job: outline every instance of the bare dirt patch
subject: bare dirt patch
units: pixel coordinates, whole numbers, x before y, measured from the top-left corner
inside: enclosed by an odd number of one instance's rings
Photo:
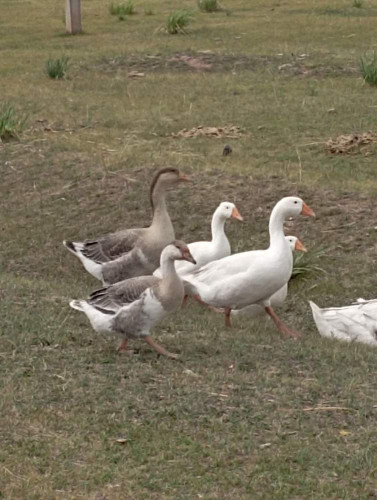
[[[309,60],[307,55],[303,57],[293,54],[289,55],[279,54],[275,56],[266,55],[218,54],[206,51],[179,53],[168,55],[157,54],[140,56],[132,55],[122,55],[110,58],[104,58],[93,66],[94,69],[105,72],[112,72],[120,69],[133,73],[164,72],[168,71],[179,72],[208,72],[212,73],[227,72],[234,72],[242,70],[255,71],[266,69],[283,74],[298,76],[317,77],[353,75],[357,73],[357,68],[349,64],[326,62],[319,63],[313,60]]]

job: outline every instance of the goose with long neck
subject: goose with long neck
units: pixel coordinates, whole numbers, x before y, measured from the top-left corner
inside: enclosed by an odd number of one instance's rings
[[[248,318],[254,318],[264,313],[265,312],[262,306],[257,304],[253,304],[244,308],[232,311],[232,316],[244,316]],[[270,297],[270,301],[273,308],[281,306],[284,302],[287,296],[288,290],[288,283],[287,283]],[[292,252],[297,251],[306,252],[307,250],[302,243],[297,237],[293,236],[285,236],[286,239],[289,245]]]
[[[181,307],[184,295],[184,289],[183,284],[175,269],[174,261],[185,260],[196,264],[185,242],[177,240],[165,248],[161,255],[162,279],[152,276],[142,276],[129,279],[93,292],[88,300],[74,300],[70,302],[71,307],[84,312],[87,316],[94,330],[98,332],[118,334],[122,339],[118,351],[126,351],[128,340],[134,338],[142,338],[160,354],[173,358],[178,356],[167,351],[150,337],[150,330],[167,315],[172,313]]]
[[[80,242],[74,242],[66,240],[63,242],[69,251],[78,257],[88,272],[105,283],[114,283],[131,277],[150,274],[159,266],[159,261],[162,249],[175,238],[174,229],[166,207],[166,196],[169,189],[177,187],[180,183],[190,180],[187,176],[181,173],[175,168],[165,168],[158,171],[152,181],[150,191],[150,200],[153,213],[152,224],[147,228],[135,228],[112,233],[97,239]]]
[[[293,261],[292,253],[283,231],[283,224],[286,219],[301,214],[314,217],[314,213],[299,197],[287,197],[280,200],[275,206],[271,214],[269,223],[270,245],[268,249],[239,253],[210,263],[193,273],[185,275],[185,281],[189,282],[191,288],[190,292],[199,300],[212,307],[225,309],[226,326],[230,326],[230,314],[233,309],[241,309],[252,304],[261,305],[274,322],[283,335],[298,337],[298,333],[291,330],[282,323],[272,308],[270,297],[288,282],[292,271]]]
[[[196,261],[196,266],[188,262],[181,261],[175,263],[175,268],[180,276],[184,276],[184,274],[193,272],[209,262],[231,255],[231,249],[229,241],[224,230],[225,223],[228,219],[233,218],[242,221],[243,219],[237,208],[233,203],[227,202],[222,202],[215,211],[212,218],[211,225],[212,240],[195,242],[188,244],[191,253]],[[154,276],[161,277],[161,267],[154,271]]]

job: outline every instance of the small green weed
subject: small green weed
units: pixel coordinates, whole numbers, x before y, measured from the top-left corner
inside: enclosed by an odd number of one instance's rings
[[[319,249],[319,250],[306,253],[300,252],[294,254],[294,261],[292,274],[291,279],[299,277],[304,279],[311,275],[321,273],[327,273],[324,269],[318,266],[315,261],[327,254],[327,250],[323,249]]]
[[[198,0],[198,6],[201,11],[206,12],[215,12],[221,10],[217,0]]]
[[[363,0],[353,0],[353,7],[358,8],[362,8],[363,6]]]
[[[366,82],[372,85],[377,85],[377,55],[374,51],[372,56],[365,55],[360,57],[360,70],[363,77]]]
[[[66,55],[56,59],[48,59],[46,63],[46,71],[48,76],[53,79],[61,79],[65,77],[67,73],[68,67],[68,63],[69,59]]]
[[[190,12],[183,10],[179,10],[181,11],[176,11],[169,15],[167,22],[167,30],[169,34],[186,33],[185,28],[189,23],[192,16]]]
[[[19,115],[16,111],[14,107],[8,103],[4,103],[0,108],[0,141],[6,141],[13,138],[17,138],[24,128],[27,117],[24,115]]]
[[[111,15],[113,15],[118,16],[119,20],[124,20],[127,15],[131,15],[135,14],[135,9],[132,0],[130,0],[126,3],[122,3],[118,4],[111,3],[109,6],[109,11]]]
[[[147,6],[144,10],[144,15],[149,16],[154,15],[154,12],[152,8],[148,7]]]

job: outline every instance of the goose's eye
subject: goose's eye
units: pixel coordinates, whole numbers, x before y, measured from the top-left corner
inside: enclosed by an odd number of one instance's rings
[[[299,202],[296,200],[293,202],[296,204]]]

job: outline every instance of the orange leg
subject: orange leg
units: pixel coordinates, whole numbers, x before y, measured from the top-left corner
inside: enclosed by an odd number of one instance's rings
[[[185,308],[187,306],[188,298],[189,296],[186,294],[185,294],[182,302],[182,306],[180,307]]]
[[[173,359],[177,359],[178,355],[171,353],[166,350],[149,336],[145,336],[144,339],[154,350],[160,354],[168,357]]]
[[[227,327],[231,327],[231,323],[230,319],[231,309],[229,308],[225,308],[225,326]]]
[[[121,343],[117,349],[118,354],[119,353],[127,351],[127,339],[123,339],[121,342]]]
[[[287,338],[289,337],[298,338],[302,336],[300,333],[290,329],[281,321],[272,308],[273,307],[267,306],[265,309],[266,313],[270,316],[281,333]]]

